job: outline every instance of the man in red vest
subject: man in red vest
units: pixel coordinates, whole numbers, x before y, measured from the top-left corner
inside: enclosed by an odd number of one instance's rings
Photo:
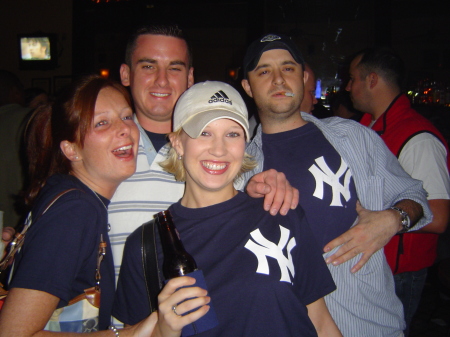
[[[346,89],[350,94],[354,107],[365,113],[360,122],[376,131],[385,142],[388,147],[397,157],[404,170],[414,178],[423,181],[423,187],[428,193],[428,201],[433,214],[433,221],[429,224],[416,232],[399,234],[393,237],[384,249],[389,264],[395,276],[396,292],[403,304],[407,326],[404,336],[408,335],[410,323],[418,306],[425,281],[428,267],[435,263],[438,234],[445,232],[450,216],[450,194],[448,145],[441,134],[428,120],[411,108],[408,97],[400,91],[405,67],[402,61],[392,50],[385,48],[365,49],[356,54],[350,65],[350,79]]]

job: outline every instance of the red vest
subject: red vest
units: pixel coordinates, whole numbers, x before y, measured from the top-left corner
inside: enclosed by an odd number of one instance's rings
[[[432,134],[438,138],[445,146],[448,154],[448,147],[445,140],[441,134],[430,121],[412,109],[408,97],[402,93],[393,101],[384,114],[380,116],[371,128],[379,134],[393,154],[398,158],[403,147],[411,138],[420,133],[427,132]],[[385,254],[388,262],[394,274],[411,271],[417,271],[432,265],[435,261],[438,235],[431,233],[403,233],[405,234],[395,235],[391,240],[384,248]],[[373,117],[369,114],[364,114],[360,122],[364,125],[369,126]],[[450,168],[450,158],[447,154],[447,164]]]

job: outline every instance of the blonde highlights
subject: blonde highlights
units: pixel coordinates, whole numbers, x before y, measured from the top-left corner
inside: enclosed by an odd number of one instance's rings
[[[171,146],[166,159],[159,164],[165,171],[174,175],[177,181],[186,182],[186,171],[183,164],[183,160],[179,159],[179,155],[173,146],[173,144],[171,141]],[[257,162],[253,159],[254,158],[246,153],[245,152],[243,161],[240,170],[235,178],[235,180],[239,178],[243,173],[250,171],[257,166]],[[179,139],[183,131],[182,127],[176,131],[168,134],[169,139]]]

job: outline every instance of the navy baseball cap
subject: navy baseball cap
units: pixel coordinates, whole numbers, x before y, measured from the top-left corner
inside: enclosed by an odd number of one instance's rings
[[[304,60],[301,53],[295,44],[291,37],[285,35],[279,34],[268,34],[252,42],[247,49],[244,59],[243,69],[244,73],[243,75],[246,80],[247,78],[248,72],[254,70],[256,67],[262,54],[266,51],[274,49],[284,49],[290,52],[290,53],[296,62],[303,65],[304,64]]]

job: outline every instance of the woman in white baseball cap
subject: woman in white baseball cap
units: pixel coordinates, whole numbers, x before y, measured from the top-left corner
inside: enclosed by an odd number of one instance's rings
[[[172,147],[168,155],[168,159],[161,164],[166,171],[175,175],[177,180],[186,182],[185,192],[180,201],[168,207],[186,250],[192,255],[205,276],[208,292],[218,320],[218,325],[202,333],[202,336],[341,336],[322,298],[336,288],[301,208],[291,211],[285,216],[273,216],[263,210],[263,200],[253,198],[235,189],[234,183],[240,174],[255,167],[257,163],[245,153],[245,145],[249,140],[247,108],[239,93],[230,85],[220,82],[209,81],[193,85],[180,97],[174,111],[173,132],[169,136]],[[147,298],[145,282],[138,282],[142,277],[133,272],[121,275],[121,286],[135,289],[127,294],[128,301],[135,297],[133,312],[140,312],[144,318],[148,313],[145,305],[135,308],[140,298]],[[122,265],[134,271],[142,270],[142,260],[130,258],[139,255],[141,236],[132,234],[136,241],[127,241]],[[185,308],[174,302],[174,315],[186,313]],[[121,299],[116,297],[116,305],[122,307]],[[163,251],[157,241],[157,252]]]

